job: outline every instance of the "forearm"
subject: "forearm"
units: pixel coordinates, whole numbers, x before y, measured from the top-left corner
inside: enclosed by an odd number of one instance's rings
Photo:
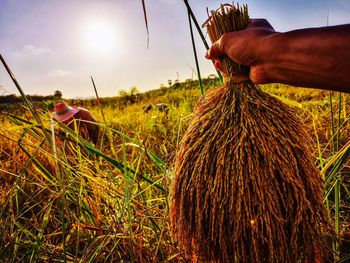
[[[261,63],[268,82],[279,82],[291,85],[326,89],[346,92],[350,92],[350,25],[344,25],[340,26],[304,29],[292,31],[284,33],[276,33],[266,37],[262,42],[261,53]]]

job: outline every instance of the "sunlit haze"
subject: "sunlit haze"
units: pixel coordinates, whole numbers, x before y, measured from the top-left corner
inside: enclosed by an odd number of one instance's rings
[[[159,88],[161,84],[167,85],[169,79],[183,81],[189,78],[196,78],[195,65],[186,9],[182,0],[167,0],[145,1],[146,5],[150,33],[149,46],[147,50],[147,36],[141,0],[124,1],[120,0],[73,0],[0,0],[0,52],[10,66],[26,94],[48,95],[53,94],[55,90],[60,90],[65,98],[88,97],[94,96],[94,91],[89,76],[93,76],[101,97],[117,96],[120,89],[128,90],[135,86],[141,91]],[[248,4],[250,16],[267,18],[277,31],[287,31],[300,28],[325,26],[330,25],[350,23],[350,0],[315,0],[303,1],[250,0],[244,2]],[[213,0],[189,0],[199,23],[203,23],[207,17],[207,8],[216,9],[223,1]],[[205,48],[195,31],[198,54],[202,76],[206,77],[214,72],[211,62],[204,59]],[[2,66],[0,66],[0,95],[19,94]]]
[[[101,18],[100,20],[93,20],[88,22],[82,26],[82,30],[84,34],[84,38],[83,36],[81,46],[85,46],[89,49],[88,52],[105,53],[110,53],[114,50],[118,49],[118,44],[119,44],[117,40],[121,38],[121,36],[113,26],[113,25],[105,21]]]

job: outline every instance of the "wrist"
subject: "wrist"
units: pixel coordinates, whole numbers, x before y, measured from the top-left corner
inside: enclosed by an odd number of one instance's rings
[[[281,47],[280,43],[281,33],[272,31],[259,32],[262,33],[258,39],[259,41],[254,43],[255,47],[252,49],[255,50],[254,59],[250,65],[250,78],[253,83],[260,84],[264,84],[274,82],[274,76],[272,73],[275,69],[271,68],[275,66],[275,61],[279,61],[278,57],[283,53],[282,49],[280,52]]]
[[[260,59],[256,62],[259,63],[260,72],[261,70],[264,74],[264,78],[263,82],[266,83],[272,82],[276,82],[276,78],[278,74],[278,70],[279,66],[283,63],[283,58],[288,50],[287,44],[286,37],[284,33],[277,32],[273,32],[262,38],[260,48],[256,51],[258,52],[257,57]]]

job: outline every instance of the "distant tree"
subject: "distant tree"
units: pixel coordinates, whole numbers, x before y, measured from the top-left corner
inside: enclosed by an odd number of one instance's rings
[[[165,87],[166,86],[162,83],[161,82],[160,87],[161,89]]]
[[[208,80],[208,84],[210,85],[214,85],[219,79],[219,77],[215,74],[210,74],[207,79]]]
[[[132,96],[136,96],[140,93],[139,92],[136,86],[134,86],[130,88],[129,94]]]
[[[19,102],[21,101],[19,97],[18,97],[14,94],[10,94],[12,95],[0,96],[0,103],[14,103]]]
[[[132,86],[134,87],[131,87],[129,93],[130,97],[129,100],[131,103],[135,103],[137,100],[137,98],[139,94],[139,92],[136,86]]]
[[[27,98],[31,100],[31,101],[38,102],[46,100],[46,96],[38,95],[27,95]]]
[[[130,88],[129,92],[124,89],[119,90],[119,97],[121,97],[122,101],[127,104],[131,103],[135,103],[139,94],[138,88],[134,86]]]
[[[120,89],[122,90],[119,90],[119,97],[122,97],[123,98],[128,96],[128,92],[124,89]]]
[[[172,80],[170,78],[168,81],[168,85],[171,86],[172,84]]]
[[[61,91],[57,90],[55,91],[53,97],[54,95],[54,99],[58,100],[62,98],[62,94],[63,95]]]

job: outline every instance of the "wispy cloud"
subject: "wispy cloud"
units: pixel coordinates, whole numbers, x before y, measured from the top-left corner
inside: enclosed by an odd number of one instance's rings
[[[161,0],[161,2],[163,2],[167,4],[173,4],[177,2],[174,0]]]
[[[9,89],[6,89],[1,83],[0,85],[0,95],[2,96],[9,95],[12,93],[7,90]]]
[[[72,72],[66,70],[60,69],[56,69],[58,70],[53,70],[48,73],[48,77],[50,78],[63,77],[68,76],[72,74]]]
[[[13,55],[17,57],[33,57],[38,56],[45,55],[53,53],[53,51],[49,48],[41,47],[37,47],[33,45],[29,44],[26,45],[21,48],[21,49],[14,52]]]

